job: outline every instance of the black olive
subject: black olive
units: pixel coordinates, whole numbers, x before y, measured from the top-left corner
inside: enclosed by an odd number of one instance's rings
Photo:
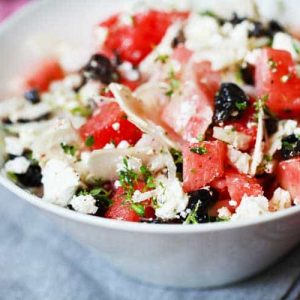
[[[82,76],[81,75],[81,79],[79,84],[73,88],[73,91],[77,93],[78,93],[81,88],[87,83],[87,81],[86,77]]]
[[[210,217],[208,215],[208,208],[216,202],[218,198],[218,193],[215,189],[208,187],[210,188],[205,188],[189,193],[189,202],[187,208],[191,210],[191,213],[194,213],[197,221],[199,223],[205,223],[210,221]]]
[[[243,90],[237,85],[233,83],[223,83],[215,97],[215,105],[214,122],[219,123],[228,120],[234,119],[238,119],[242,114],[245,109],[249,106],[249,100],[247,96]]]
[[[32,165],[30,165],[30,166],[25,174],[20,174],[16,175],[20,184],[21,184],[25,187],[39,187],[42,185],[41,181],[42,177],[41,170],[40,166],[36,164]]]
[[[14,123],[7,117],[3,119],[2,118],[2,123],[5,125],[10,125]]]
[[[248,35],[250,37],[257,37],[255,38],[266,36],[267,34],[265,27],[262,22],[257,21],[253,21],[252,23],[253,25],[253,29],[249,30]]]
[[[179,45],[184,43],[186,39],[185,40],[185,36],[183,30],[181,30],[177,33],[179,34],[173,39],[172,44],[171,43],[172,48],[177,48],[178,46]]]
[[[39,102],[41,101],[39,91],[37,89],[33,89],[28,91],[24,94],[25,99],[29,102],[33,104],[41,103]]]
[[[268,135],[271,135],[278,131],[278,124],[279,120],[267,109],[265,109],[265,124]]]
[[[281,24],[274,20],[272,20],[268,23],[268,27],[267,31],[269,36],[272,37],[277,33],[280,32],[285,32],[285,29]]]
[[[234,24],[234,26],[239,24],[248,19],[245,17],[240,17],[237,15],[238,14],[234,12],[232,17],[229,21],[233,26]]]
[[[34,122],[38,122],[42,121],[47,120],[51,117],[51,113],[47,113],[43,115],[34,119],[19,119],[18,118],[17,123],[25,124],[26,123]]]
[[[114,52],[114,55],[112,59],[112,63],[114,66],[118,66],[122,64],[122,60],[120,54],[116,49]]]
[[[282,139],[282,146],[280,152],[282,158],[284,159],[288,159],[293,158],[300,155],[300,138],[294,134],[290,134],[292,135],[287,136]]]
[[[115,69],[115,68],[111,62],[106,56],[100,54],[96,54],[91,57],[91,58],[87,65],[83,68],[83,75],[88,79],[100,80],[103,84],[108,84],[114,81],[117,81],[118,77],[118,75]]]
[[[254,75],[255,69],[253,65],[248,64],[244,67],[241,67],[240,69],[241,77],[243,81],[245,84],[253,86],[255,82],[254,81]]]

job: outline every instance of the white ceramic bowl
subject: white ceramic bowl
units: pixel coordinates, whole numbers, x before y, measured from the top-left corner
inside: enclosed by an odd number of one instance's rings
[[[258,219],[242,223],[221,223],[197,225],[162,225],[130,223],[83,215],[46,203],[19,188],[3,177],[0,177],[0,183],[13,192],[39,209],[51,218],[61,224],[61,228],[69,232],[72,236],[86,245],[90,245],[97,249],[100,255],[125,273],[140,280],[160,285],[178,287],[207,287],[227,284],[244,279],[257,273],[268,267],[294,247],[300,240],[300,207],[296,207]],[[50,34],[73,43],[87,42],[92,27],[98,20],[123,6],[128,1],[70,0],[72,1],[53,0],[51,1],[38,1],[10,20],[0,28],[0,58],[1,62],[0,75],[0,85],[2,94],[6,92],[7,81],[30,64],[33,58],[25,46],[29,37],[39,33]]]

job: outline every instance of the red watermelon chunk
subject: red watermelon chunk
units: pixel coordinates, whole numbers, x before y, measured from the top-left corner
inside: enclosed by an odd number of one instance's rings
[[[24,85],[24,89],[27,90],[36,89],[42,92],[47,91],[49,86],[51,82],[62,79],[64,77],[64,73],[61,67],[57,61],[53,60],[46,60],[42,62],[41,62],[40,66],[34,70],[29,74],[27,76],[25,79]]]
[[[234,170],[229,170],[231,171],[227,171],[225,176],[228,188],[229,196],[230,194],[231,199],[236,201],[239,203],[244,195],[251,196],[258,196],[263,194],[263,190],[262,186],[258,183],[256,179],[247,175],[238,173],[238,172]]]
[[[181,88],[180,93],[173,96],[169,104],[164,108],[162,116],[163,121],[186,141],[192,141],[200,135],[204,134],[211,123],[214,111],[214,96],[219,86],[220,80],[220,74],[211,70],[211,64],[208,62],[202,62],[200,63],[190,63],[182,75],[181,82]]]
[[[138,65],[153,49],[157,45],[158,45],[164,36],[169,26],[176,21],[185,19],[189,16],[187,12],[167,12],[152,10],[148,10],[128,17],[128,22],[124,22],[124,16],[120,15],[114,15],[99,25],[108,29],[108,34],[101,51],[110,56],[113,56],[115,51],[117,51],[123,61],[129,61],[134,65]]]
[[[139,222],[142,217],[149,218],[155,218],[155,213],[153,208],[151,205],[151,200],[146,200],[141,203],[144,207],[145,215],[143,216],[139,215],[132,207],[131,201],[126,200],[126,195],[123,188],[121,187],[116,190],[116,191],[114,196],[112,200],[112,204],[106,212],[104,217],[108,218],[128,221],[135,222]],[[141,182],[135,186],[135,189],[144,192],[145,184]]]
[[[298,202],[300,199],[300,158],[294,158],[296,159],[292,159],[285,161],[280,162],[278,166],[277,178],[280,186],[289,192],[294,201]]]
[[[260,96],[268,95],[267,105],[271,111],[283,117],[299,116],[300,110],[300,79],[297,77],[295,69],[295,64],[290,53],[286,51],[268,48],[263,50],[256,63],[256,69],[255,78],[257,94]]]
[[[202,142],[188,145],[187,143],[183,148],[183,187],[185,192],[195,191],[207,185],[217,178],[223,176],[224,172],[224,163],[225,163],[227,147],[224,142],[218,141],[214,141],[210,142],[204,141],[206,142]],[[192,152],[199,147],[205,149],[203,154],[199,154]]]
[[[105,103],[99,106],[99,111],[93,116],[79,129],[81,137],[85,142],[89,137],[93,137],[93,142],[90,148],[94,150],[103,148],[106,144],[111,143],[117,145],[123,140],[127,141],[130,145],[134,145],[141,137],[142,133],[135,125],[128,121],[125,114],[121,110],[118,104],[114,102]]]

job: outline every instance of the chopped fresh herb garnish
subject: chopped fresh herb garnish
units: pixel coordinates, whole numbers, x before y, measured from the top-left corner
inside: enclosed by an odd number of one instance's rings
[[[167,96],[171,97],[175,92],[179,90],[180,86],[180,82],[176,77],[176,75],[173,69],[169,72],[169,75],[167,79],[168,85],[169,83],[169,88],[167,92],[166,93]]]
[[[149,169],[145,166],[144,165],[140,167],[140,171],[144,178],[145,184],[146,182],[146,187],[149,188],[155,188],[154,178],[151,173]]]
[[[268,99],[269,96],[268,95],[264,95],[264,96],[257,98],[257,99],[254,103],[254,107],[257,114],[261,109],[264,110],[266,109],[266,103]]]
[[[17,182],[18,180],[18,178],[16,174],[12,172],[7,172],[6,174],[9,179],[14,182]]]
[[[168,61],[170,57],[168,56],[170,55],[164,54],[160,54],[156,57],[155,62],[160,62],[164,64]]]
[[[200,16],[208,16],[214,18],[218,18],[216,19],[220,18],[213,12],[209,10],[204,10],[206,11],[202,11],[198,14],[200,14]]]
[[[204,141],[204,135],[203,134],[199,134],[197,138],[198,141],[200,142]]]
[[[244,111],[248,106],[248,102],[244,101],[239,101],[235,102],[235,104],[236,108],[240,111]]]
[[[300,46],[297,44],[299,43],[293,42],[293,47],[296,53],[299,54],[300,54]]]
[[[125,156],[123,159],[123,162],[125,169],[120,170],[119,173],[119,180],[123,189],[125,190],[127,200],[131,200],[132,196],[134,192],[134,186],[137,182],[138,178],[138,174],[131,169],[128,164],[128,160]]]
[[[197,212],[201,203],[200,199],[196,204],[194,208],[193,210],[192,208],[192,210],[187,217],[185,221],[186,224],[196,224],[200,223],[198,221]]]
[[[85,141],[85,145],[88,147],[92,147],[94,144],[95,143],[94,136],[91,135],[87,137]]]
[[[66,144],[65,143],[61,143],[60,145],[63,150],[65,154],[69,155],[74,156],[76,152],[76,150],[75,146]]]
[[[78,106],[78,107],[73,108],[71,111],[72,114],[76,115],[80,115],[80,116],[88,118],[89,117],[92,115],[92,111],[91,108],[82,106]]]
[[[197,154],[202,155],[207,153],[207,150],[204,145],[199,145],[201,146],[195,146],[191,148],[190,147],[190,151]]]
[[[131,207],[139,216],[143,217],[145,214],[145,210],[143,205],[141,204],[133,203],[132,202]]]

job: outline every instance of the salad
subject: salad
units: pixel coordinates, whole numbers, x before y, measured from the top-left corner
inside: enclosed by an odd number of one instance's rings
[[[1,135],[3,142],[3,164],[2,173],[21,187],[40,197],[42,201],[52,203],[83,214],[134,222],[195,224],[224,221],[238,221],[268,215],[300,204],[300,128],[298,121],[300,113],[300,41],[275,20],[267,21],[235,14],[230,18],[225,18],[210,11],[183,11],[143,8],[130,13],[124,12],[113,15],[97,25],[95,29],[95,48],[91,57],[75,70],[68,69],[64,60],[58,56],[45,59],[35,69],[22,77],[22,93],[0,102]]]

